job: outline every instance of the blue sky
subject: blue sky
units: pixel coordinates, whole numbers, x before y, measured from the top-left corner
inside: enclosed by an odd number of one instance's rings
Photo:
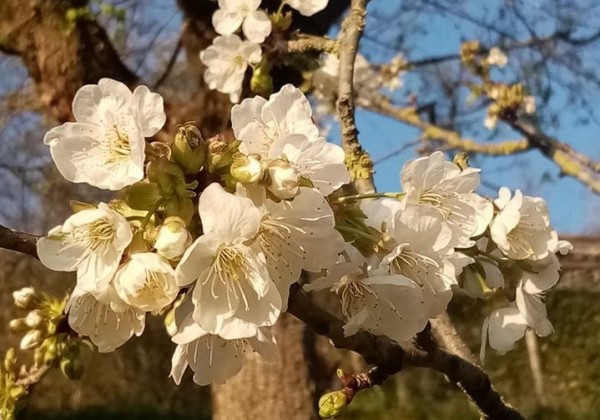
[[[474,157],[472,164],[483,168],[481,193],[490,196],[495,194],[495,186],[505,185],[513,189],[520,188],[526,194],[543,196],[548,202],[553,222],[560,232],[574,234],[588,234],[600,231],[600,224],[594,216],[600,209],[600,196],[591,193],[580,182],[568,177],[560,177],[557,167],[535,151],[521,155],[503,158],[490,158]],[[474,24],[456,17],[448,18],[423,13],[408,21],[411,27],[403,26],[396,22],[384,25],[373,16],[378,13],[392,17],[399,0],[380,0],[371,2],[366,31],[370,38],[362,38],[361,52],[375,62],[387,62],[396,52],[382,47],[370,39],[375,37],[389,44],[401,32],[405,32],[412,48],[405,52],[409,60],[458,52],[462,40],[476,38],[487,44],[495,41]],[[158,41],[162,47],[158,49],[160,54],[167,55],[173,50],[181,26],[181,17],[170,0],[158,0],[146,9],[128,14],[129,19],[146,22],[130,33],[124,50],[137,49],[147,44],[149,50],[153,42]],[[547,105],[539,105],[540,110],[560,110],[559,126],[543,126],[548,133],[568,143],[577,150],[600,160],[599,138],[600,122],[592,120],[585,125],[580,121],[581,113],[565,107],[567,92],[565,87],[554,86],[552,97]],[[413,141],[418,137],[420,131],[367,111],[359,110],[357,114],[358,125],[361,132],[361,140],[375,161]],[[375,181],[380,191],[398,191],[400,187],[398,172],[406,160],[416,157],[414,147],[376,165]],[[477,8],[467,9],[469,15],[485,19],[494,26],[502,22],[498,13],[505,0],[487,0],[483,2],[468,0],[465,4],[477,4]],[[435,97],[435,87],[423,86],[420,79],[409,73],[404,79],[405,86],[393,96],[400,101],[411,91],[421,91],[420,101],[426,102]],[[466,136],[483,141],[518,138],[517,134],[505,128],[491,134],[479,123],[469,131],[462,132]],[[150,83],[156,79],[156,58],[149,53],[142,62],[126,54],[129,66],[138,70]],[[575,33],[584,35],[600,26],[600,10],[586,9],[588,28],[580,25]],[[556,29],[547,21],[542,20],[533,26],[540,36],[551,33]],[[596,51],[585,58],[587,66],[594,70],[600,68],[600,54]],[[545,2],[541,0],[530,0],[523,5],[523,13],[530,15]],[[524,28],[511,28],[511,34],[520,39],[528,39],[530,35]],[[510,69],[497,74],[507,80],[515,79],[515,74]],[[589,94],[588,99],[592,108],[600,108],[600,100]],[[159,38],[155,39],[155,31],[145,31],[149,23],[152,28],[163,28]],[[23,126],[21,118],[13,121],[5,129]],[[331,141],[339,141],[339,132],[335,128],[330,135]],[[469,118],[480,123],[485,115],[478,113]],[[13,74],[14,66],[3,68],[7,74]],[[576,0],[583,5],[597,0]],[[4,86],[7,90],[12,85],[5,80]],[[591,93],[600,93],[599,89]]]
[[[561,177],[558,168],[535,150],[518,156],[495,158],[474,158],[472,164],[483,168],[482,177],[486,185],[481,188],[480,193],[491,196],[495,194],[494,186],[506,186],[512,189],[520,188],[525,194],[540,195],[548,201],[553,223],[560,232],[574,234],[589,234],[600,230],[600,224],[593,215],[600,210],[600,197],[590,192],[580,182],[568,177]],[[420,131],[389,119],[360,109],[356,117],[361,134],[361,140],[375,161],[406,144],[415,141]],[[419,47],[408,55],[409,60],[458,52],[461,44],[460,34],[481,39],[479,28],[467,22],[453,19],[453,24],[443,18],[427,16],[427,34],[414,34]],[[577,121],[578,113],[566,111],[560,114],[560,126],[545,128],[549,134],[568,143],[577,150],[600,160],[600,152],[598,134],[600,127],[595,121],[585,125]],[[409,148],[404,152],[377,165],[375,179],[377,188],[382,191],[398,191],[400,187],[398,172],[404,162],[416,156],[414,148]],[[373,61],[386,62],[393,54],[367,39],[363,39],[361,51]],[[497,140],[518,138],[517,134],[503,127],[496,133],[489,133],[481,126],[473,132],[464,132],[468,136],[485,142],[489,136]],[[368,19],[366,32],[379,37],[394,36],[395,30],[379,29],[381,24],[374,19]],[[409,91],[419,91],[418,80],[407,76],[404,88],[394,96],[401,99]],[[555,88],[548,107],[560,107],[566,100],[566,91]],[[393,0],[383,0],[372,4],[371,11],[390,12],[397,3]],[[555,29],[550,25],[542,22],[536,30],[541,34],[550,33]],[[497,75],[510,80],[514,75],[509,70]],[[528,34],[515,30],[515,36],[521,39],[527,39]],[[338,130],[332,130],[331,139],[339,141]],[[600,99],[590,105],[600,107]],[[482,121],[485,114],[478,114],[477,118]],[[537,101],[542,112],[544,107]],[[484,4],[492,6],[493,1]],[[477,16],[478,10],[472,13]]]

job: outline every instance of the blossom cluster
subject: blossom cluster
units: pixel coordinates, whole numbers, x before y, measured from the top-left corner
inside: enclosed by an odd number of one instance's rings
[[[273,22],[284,20],[282,14],[283,7],[288,6],[305,16],[311,16],[323,10],[328,5],[328,0],[282,0],[280,9],[274,14],[270,16],[265,10],[260,9],[261,0],[218,0],[218,10],[213,14],[212,21],[214,29],[219,35],[213,40],[212,45],[200,52],[200,59],[207,68],[204,74],[205,81],[210,88],[229,95],[231,102],[235,103],[239,102],[245,76],[249,66],[256,68],[263,58],[261,44],[270,36],[273,29]],[[240,28],[245,40],[238,35]]]
[[[309,101],[300,90],[289,84],[267,99],[259,96],[246,99],[231,109],[234,141],[226,142],[219,136],[204,141],[195,127],[182,125],[172,145],[147,143],[145,139],[159,132],[166,120],[162,98],[141,86],[132,93],[124,84],[105,78],[96,85],[83,86],[72,102],[76,121],[50,130],[45,139],[60,172],[70,181],[123,192],[118,199],[96,205],[77,203],[74,214],[37,243],[41,263],[54,270],[76,272],[77,283],[65,308],[72,330],[90,339],[102,353],[112,351],[144,330],[146,315],[164,315],[166,327],[177,346],[172,359],[172,376],[178,384],[188,366],[198,384],[222,383],[241,369],[246,351],[254,351],[269,359],[278,355],[271,328],[288,306],[291,286],[299,282],[307,292],[333,294],[335,306],[326,308],[345,320],[345,335],[364,330],[404,343],[424,328],[429,320],[444,312],[455,292],[483,298],[504,296],[503,291],[516,291],[516,300],[491,313],[484,323],[484,337],[498,351],[508,351],[528,327],[545,336],[552,331],[543,302],[543,293],[558,281],[559,262],[554,253],[567,251],[569,245],[556,239],[544,201],[502,188],[493,201],[476,193],[481,178],[478,169],[447,161],[441,151],[407,162],[399,173],[403,192],[345,196],[342,188],[351,182],[343,150],[320,135]]]

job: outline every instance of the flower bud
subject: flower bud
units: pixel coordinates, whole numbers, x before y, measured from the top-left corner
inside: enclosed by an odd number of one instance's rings
[[[259,64],[254,67],[253,72],[250,83],[250,87],[253,92],[261,95],[267,97],[273,92],[273,80],[270,74],[271,67],[269,63],[265,58]]]
[[[179,260],[192,241],[192,238],[190,234],[185,228],[185,222],[179,217],[168,217],[163,225],[159,229],[154,247],[159,255],[169,260]]]
[[[207,145],[202,138],[200,131],[193,124],[187,123],[180,127],[176,135],[172,145],[172,155],[175,160],[184,170],[186,174],[193,174],[199,172],[205,164],[207,153]]]
[[[231,175],[238,181],[244,183],[252,183],[260,181],[264,174],[260,160],[260,156],[256,155],[240,155],[235,158],[230,168]]]
[[[152,253],[138,253],[132,255],[130,260],[119,269],[115,276],[114,281],[115,290],[120,298],[129,305],[137,309],[148,312],[158,312],[173,302],[177,296],[179,291],[175,277],[175,272],[169,263],[159,255]]]
[[[36,293],[34,288],[30,287],[25,287],[21,289],[13,292],[13,298],[16,306],[23,309],[29,309],[30,306],[34,304],[37,299]]]
[[[166,328],[168,334],[172,337],[178,332],[178,328],[176,322],[175,313],[175,309],[171,309],[167,314],[164,319],[165,328]]]
[[[9,327],[12,331],[16,332],[23,331],[28,329],[24,319],[22,318],[18,318],[16,319],[12,319],[9,323]]]
[[[487,63],[492,66],[503,67],[508,63],[508,59],[504,52],[500,49],[496,47],[490,48],[489,54],[487,58]]]
[[[69,379],[76,380],[80,379],[83,375],[84,371],[83,366],[81,362],[78,358],[72,359],[67,358],[63,358],[60,363],[60,368],[63,374]]]
[[[9,372],[13,370],[15,366],[17,361],[16,357],[16,353],[15,349],[11,347],[6,352],[3,365],[6,372]]]
[[[300,176],[294,167],[290,163],[283,159],[277,159],[271,162],[270,162],[267,168],[268,182],[267,188],[275,197],[282,199],[289,199],[294,197],[299,194],[299,189],[301,184],[301,180]]]
[[[338,417],[348,405],[348,397],[345,392],[341,391],[335,391],[323,395],[319,400],[319,415],[323,418],[327,418]]]
[[[523,110],[525,113],[530,115],[535,114],[536,110],[536,102],[534,97],[532,96],[525,96],[522,100],[522,104]]]
[[[207,163],[208,171],[214,173],[226,173],[233,162],[234,156],[238,154],[239,145],[242,143],[236,140],[229,143],[225,141],[225,137],[221,134],[215,136],[208,141],[208,159]]]
[[[37,329],[38,328],[42,325],[44,320],[40,310],[35,309],[37,310],[34,310],[30,311],[24,319],[25,324],[29,327],[33,329]]]
[[[43,335],[42,331],[33,329],[27,332],[23,337],[20,343],[20,348],[23,350],[30,350],[38,346],[43,340]]]

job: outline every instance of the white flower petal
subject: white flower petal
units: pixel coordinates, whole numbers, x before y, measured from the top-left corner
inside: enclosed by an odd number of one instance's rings
[[[243,32],[247,39],[256,43],[261,43],[270,35],[272,28],[272,22],[266,13],[261,10],[257,10],[246,17],[243,24]]]
[[[524,336],[525,331],[527,324],[525,320],[517,308],[511,307],[496,310],[489,317],[488,335],[490,346],[499,352],[504,353],[513,349],[516,342]]]
[[[219,9],[215,11],[212,17],[212,23],[215,31],[221,35],[230,35],[237,31],[237,30],[242,24],[244,17],[242,14],[235,11],[228,11],[223,9]]]
[[[221,185],[214,183],[206,188],[200,197],[199,204],[199,212],[205,233],[216,233],[226,243],[233,243],[240,239],[246,240],[252,238],[258,231],[260,224],[260,210],[254,206],[253,202],[247,198],[239,197],[225,191]]]
[[[137,87],[133,93],[133,102],[137,105],[142,133],[143,137],[150,137],[156,134],[164,125],[166,121],[166,115],[164,111],[164,102],[162,97],[160,94],[151,92],[148,87],[142,85]]]

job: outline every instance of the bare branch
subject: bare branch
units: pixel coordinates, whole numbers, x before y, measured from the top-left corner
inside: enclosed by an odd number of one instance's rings
[[[523,152],[530,150],[531,147],[527,139],[511,140],[498,143],[483,143],[461,137],[457,132],[440,127],[421,118],[414,107],[396,107],[385,95],[371,91],[367,92],[361,91],[358,96],[358,105],[363,108],[368,109],[421,129],[424,133],[423,137],[427,140],[432,140],[440,143],[450,149],[454,149],[472,153],[490,155],[510,155]]]
[[[368,373],[371,385],[381,384],[391,376],[399,372],[405,367],[425,367],[433,369],[446,375],[448,379],[464,391],[477,406],[485,418],[502,420],[524,419],[516,410],[504,402],[499,394],[494,390],[486,373],[475,364],[439,348],[428,329],[421,333],[415,345],[405,348],[385,336],[377,336],[362,330],[351,336],[345,336],[343,329],[343,322],[315,304],[298,285],[293,285],[291,291],[288,311],[307,324],[319,334],[328,336],[336,347],[354,351],[362,355],[366,362],[377,366]]]
[[[568,145],[546,134],[533,124],[522,118],[514,119],[504,119],[512,128],[524,135],[525,139],[509,140],[498,143],[484,143],[461,137],[457,132],[443,128],[422,119],[414,107],[397,107],[383,94],[372,91],[361,91],[358,96],[358,105],[362,107],[382,114],[422,130],[424,140],[434,141],[449,149],[459,150],[471,153],[495,156],[512,155],[536,149],[556,164],[564,174],[576,178],[594,192],[600,193],[600,163],[576,151]]]
[[[522,119],[513,120],[505,120],[512,128],[526,136],[530,144],[530,147],[538,149],[542,154],[554,162],[561,170],[564,175],[572,176],[580,181],[590,189],[596,193],[600,193],[600,162],[595,161],[584,155],[577,152],[568,145],[544,133],[541,129],[530,122]]]
[[[27,233],[17,231],[0,225],[0,248],[22,253],[33,257],[37,259],[38,258],[36,246],[38,237]]]
[[[342,136],[342,145],[346,154],[346,162],[352,176],[356,189],[361,193],[375,192],[372,178],[373,168],[373,163],[367,152],[362,149],[358,137],[359,132],[356,125],[355,116],[354,91],[354,67],[359,41],[364,29],[366,13],[366,6],[369,0],[352,0],[350,12],[343,22],[340,35],[339,56],[340,65],[339,72],[337,110],[340,121]]]
[[[311,51],[324,52],[334,54],[338,54],[338,42],[329,38],[304,35],[294,39],[287,41],[282,49],[282,53],[303,53]]]
[[[171,55],[171,56],[162,74],[157,80],[153,86],[153,89],[159,89],[169,76],[174,66],[181,51],[183,45],[180,37]]]

